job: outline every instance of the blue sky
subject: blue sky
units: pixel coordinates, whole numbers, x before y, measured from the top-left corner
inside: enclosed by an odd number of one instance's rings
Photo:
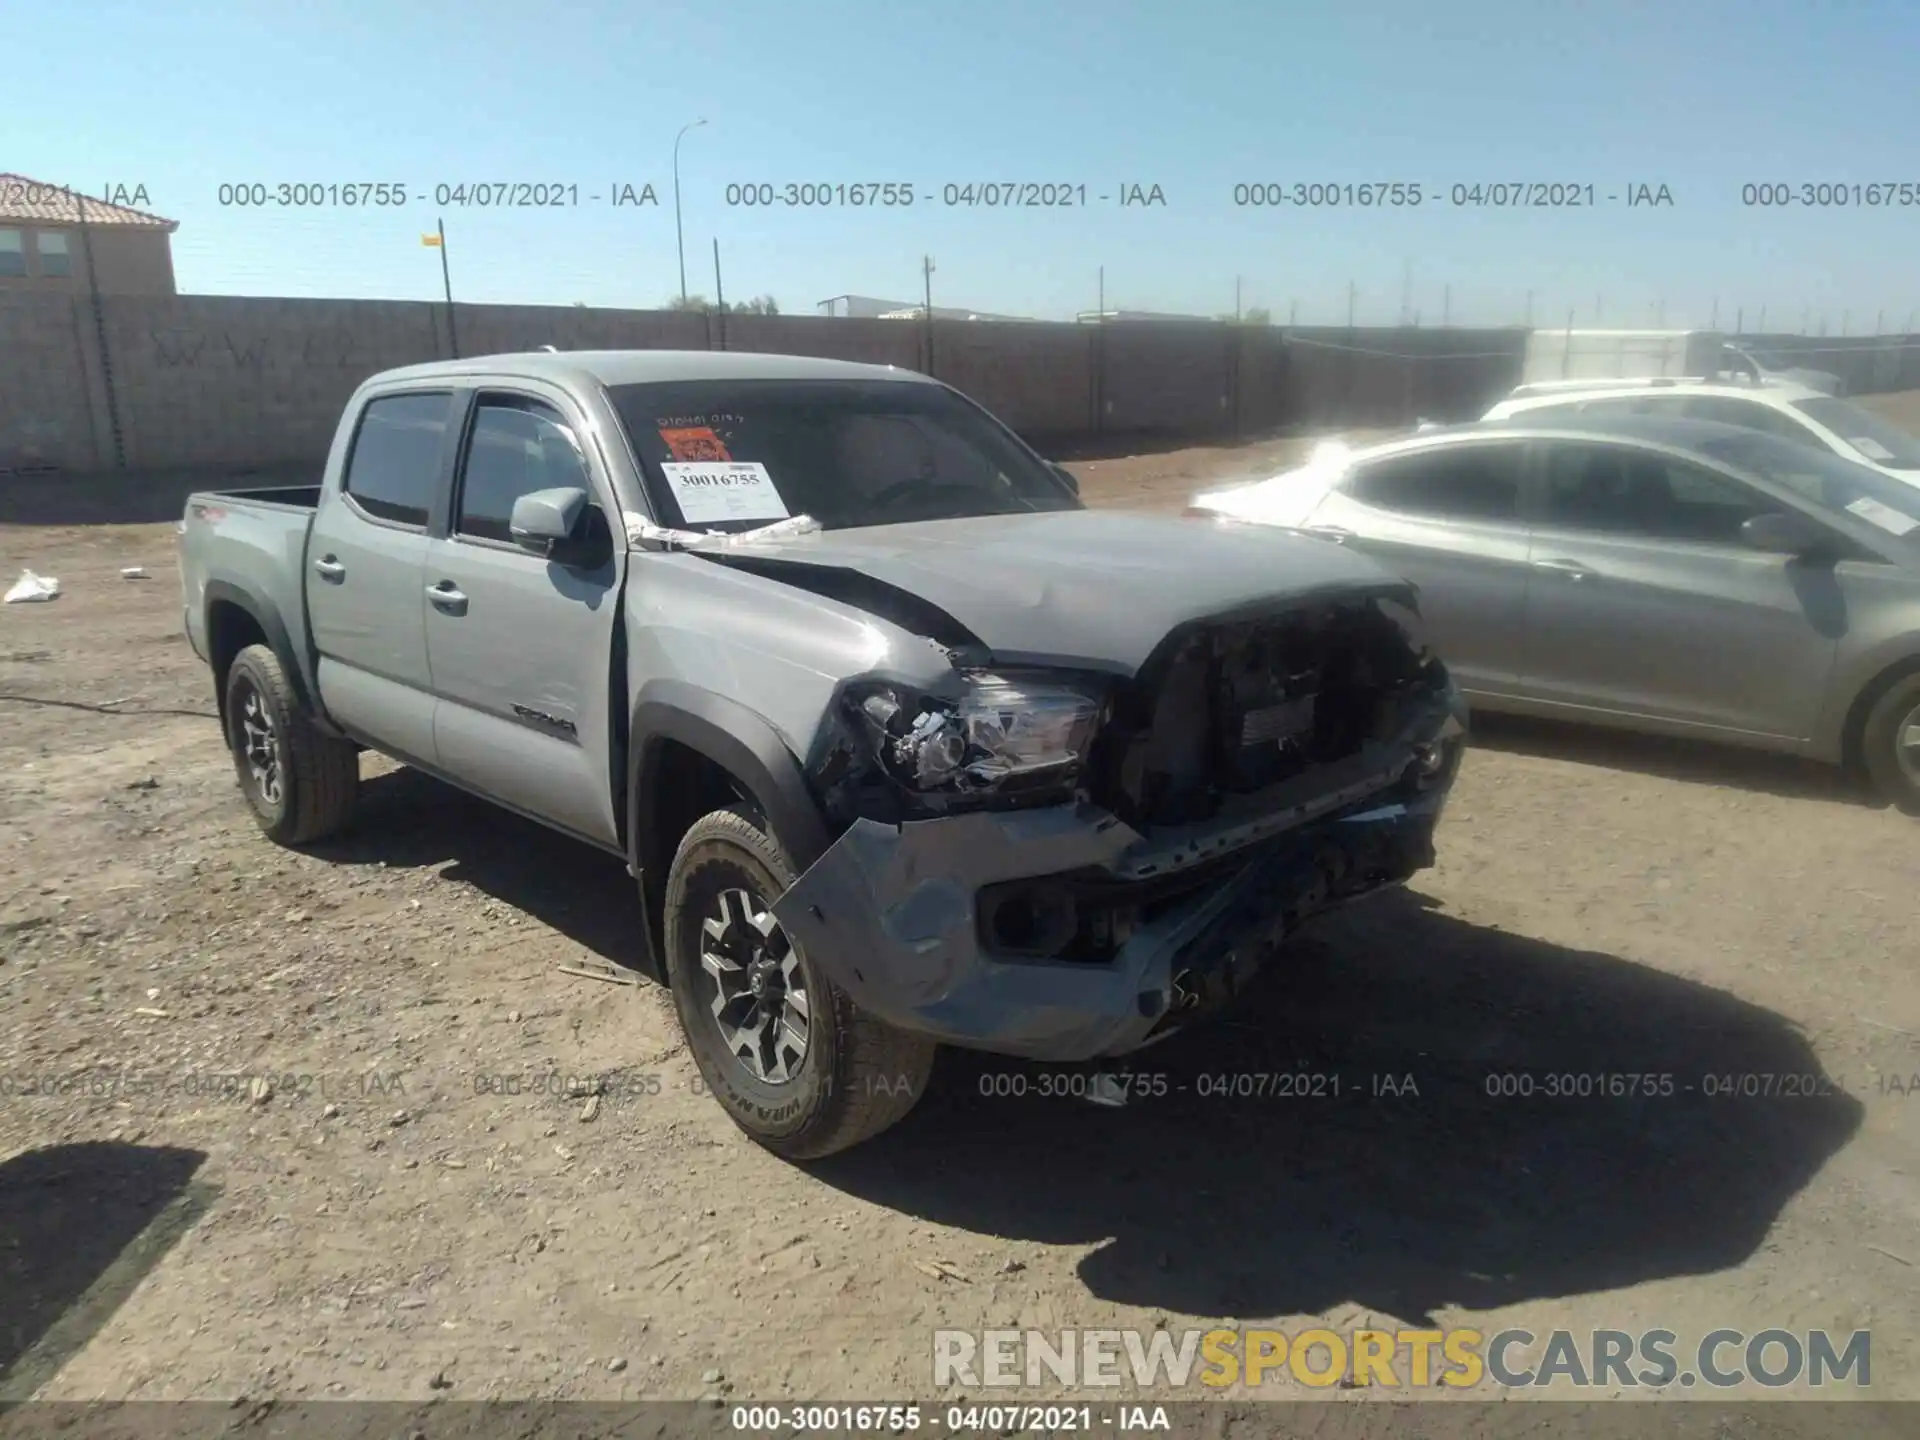
[[[2,169],[84,189],[144,185],[153,209],[182,223],[174,245],[181,289],[209,293],[438,299],[440,265],[418,236],[444,218],[457,300],[654,307],[678,290],[670,160],[676,131],[703,116],[680,150],[688,288],[712,295],[712,240],[719,239],[729,299],[771,292],[789,312],[842,292],[917,299],[922,255],[935,257],[934,302],[1056,319],[1095,305],[1100,266],[1108,305],[1219,314],[1241,301],[1305,323],[1345,323],[1350,283],[1359,322],[1521,323],[1531,294],[1538,323],[1701,325],[1767,316],[1769,327],[1902,328],[1920,300],[1920,208],[1751,209],[1740,196],[1746,182],[1920,182],[1920,3],[1464,0],[1454,3],[1060,0],[568,3],[425,0],[39,5],[0,0],[0,28],[13,39]],[[243,209],[218,203],[222,182],[395,182],[417,193],[405,209]],[[1166,205],[1041,210],[946,207],[944,186],[996,180],[1083,183],[1091,196],[1159,184]],[[919,197],[911,208],[749,209],[724,203],[728,182],[910,182]],[[1419,209],[1254,209],[1233,204],[1236,183],[1421,183]],[[1554,211],[1453,207],[1450,185],[1535,180],[1595,186],[1597,208]],[[496,180],[578,185],[580,205],[532,212],[434,205],[433,186]],[[1605,197],[1639,184],[1670,187],[1672,207],[1630,209]],[[613,183],[654,186],[658,207],[614,210],[604,199]]]

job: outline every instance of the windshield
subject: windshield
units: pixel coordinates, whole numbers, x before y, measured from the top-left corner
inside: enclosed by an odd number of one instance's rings
[[[1698,442],[1697,449],[1710,457],[1737,466],[1791,490],[1828,511],[1843,512],[1888,534],[1920,547],[1920,488],[1894,479],[1828,451],[1816,450],[1758,432],[1741,432]]]
[[[1793,402],[1794,408],[1833,433],[1868,460],[1892,469],[1920,471],[1920,439],[1888,421],[1860,407],[1838,398],[1823,397]]]
[[[829,530],[962,517],[1082,508],[1061,479],[985,413],[940,386],[907,382],[775,380],[684,382],[614,386],[608,391],[638,457],[659,523],[670,528],[736,533],[805,514]]]

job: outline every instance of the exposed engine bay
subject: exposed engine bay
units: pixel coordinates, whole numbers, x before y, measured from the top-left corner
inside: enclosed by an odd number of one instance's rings
[[[1406,629],[1375,601],[1362,600],[1288,612],[1274,617],[1201,626],[1174,638],[1136,682],[1121,693],[1092,757],[1087,786],[1090,796],[1138,828],[1205,821],[1222,813],[1238,797],[1250,796],[1357,752],[1366,741],[1393,733],[1408,698],[1444,686],[1445,674],[1415,647]]]
[[[1032,1056],[1119,1054],[1165,1035],[1234,997],[1283,940],[1315,913],[1406,879],[1433,861],[1432,834],[1464,747],[1466,710],[1442,663],[1426,649],[1411,594],[1375,585],[1176,626],[1130,676],[993,668],[990,654],[954,654],[952,678],[932,693],[872,678],[849,683],[809,774],[840,842],[776,904],[776,916],[805,943],[851,957],[840,981],[873,1012],[954,1042]]]
[[[1446,689],[1446,672],[1419,640],[1416,613],[1386,596],[1360,595],[1311,606],[1187,626],[1167,637],[1137,675],[1127,679],[1062,671],[1023,674],[956,662],[953,694],[924,694],[877,682],[849,687],[814,773],[830,822],[840,826],[862,816],[892,823],[979,808],[1004,809],[1078,801],[1104,808],[1144,833],[1258,812],[1265,793],[1357,753],[1368,742],[1395,734],[1407,711]]]

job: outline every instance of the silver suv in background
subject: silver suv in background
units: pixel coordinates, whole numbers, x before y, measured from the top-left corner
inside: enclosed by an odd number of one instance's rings
[[[1756,430],[1869,467],[1906,484],[1920,486],[1920,438],[1858,405],[1807,385],[1770,378],[1759,384],[1655,378],[1521,386],[1485,414],[1484,420],[1550,423],[1571,417],[1631,415],[1711,421]]]
[[[1328,446],[1304,467],[1255,484],[1195,497],[1190,513],[1294,528],[1371,555],[1418,586],[1424,613],[1458,683],[1476,709],[1538,714],[1638,730],[1693,735],[1837,762],[1856,758],[1888,799],[1920,814],[1920,490],[1827,452],[1748,429],[1697,421],[1586,415],[1461,427],[1353,451]]]

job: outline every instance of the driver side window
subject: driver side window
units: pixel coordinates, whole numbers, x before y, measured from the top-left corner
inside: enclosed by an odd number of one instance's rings
[[[463,463],[455,530],[459,535],[511,544],[509,523],[514,503],[523,495],[554,488],[579,488],[593,494],[587,466],[572,431],[558,411],[541,401],[515,395],[484,394],[477,404]]]

